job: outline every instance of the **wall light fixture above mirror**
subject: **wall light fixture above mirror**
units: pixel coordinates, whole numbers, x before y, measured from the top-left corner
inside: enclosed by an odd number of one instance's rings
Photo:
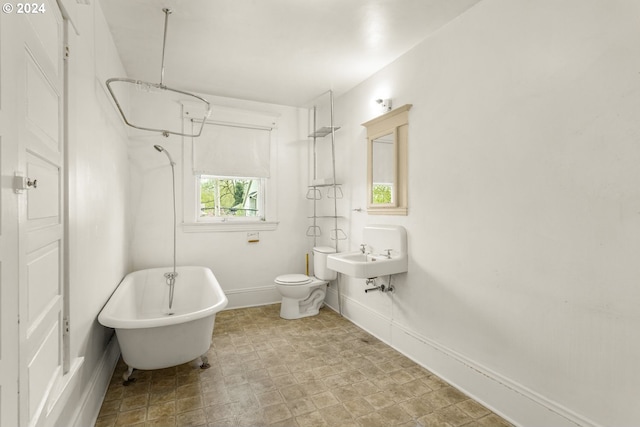
[[[372,214],[395,215],[407,215],[407,155],[408,133],[408,113],[413,104],[407,104],[362,124],[367,130],[367,213]]]

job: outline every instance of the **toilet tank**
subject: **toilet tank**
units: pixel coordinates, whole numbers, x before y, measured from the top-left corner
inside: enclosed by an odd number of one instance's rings
[[[337,275],[336,271],[328,269],[327,266],[327,259],[328,255],[336,252],[334,248],[326,246],[319,247],[313,247],[314,259],[314,275],[317,279],[330,281],[336,279]]]

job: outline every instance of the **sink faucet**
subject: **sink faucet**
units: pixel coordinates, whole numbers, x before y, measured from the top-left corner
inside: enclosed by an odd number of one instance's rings
[[[365,254],[366,250],[366,243],[365,245],[364,243],[360,245],[360,250],[362,254]]]
[[[388,259],[391,259],[391,250],[393,249],[385,249],[386,253],[387,254],[385,254]]]

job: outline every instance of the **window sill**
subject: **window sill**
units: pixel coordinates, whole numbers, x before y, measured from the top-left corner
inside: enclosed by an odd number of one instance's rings
[[[189,223],[182,223],[182,230],[187,233],[210,232],[248,231],[271,231],[276,230],[279,222],[275,221],[229,221],[225,222],[211,222]]]

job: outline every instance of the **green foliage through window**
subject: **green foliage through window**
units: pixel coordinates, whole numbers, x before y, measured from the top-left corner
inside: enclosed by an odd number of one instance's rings
[[[200,176],[200,217],[251,217],[262,216],[261,209],[262,180],[254,178],[223,177],[207,176]]]
[[[392,202],[392,191],[391,193],[392,186],[389,184],[373,184],[373,197],[372,204],[388,204]]]

